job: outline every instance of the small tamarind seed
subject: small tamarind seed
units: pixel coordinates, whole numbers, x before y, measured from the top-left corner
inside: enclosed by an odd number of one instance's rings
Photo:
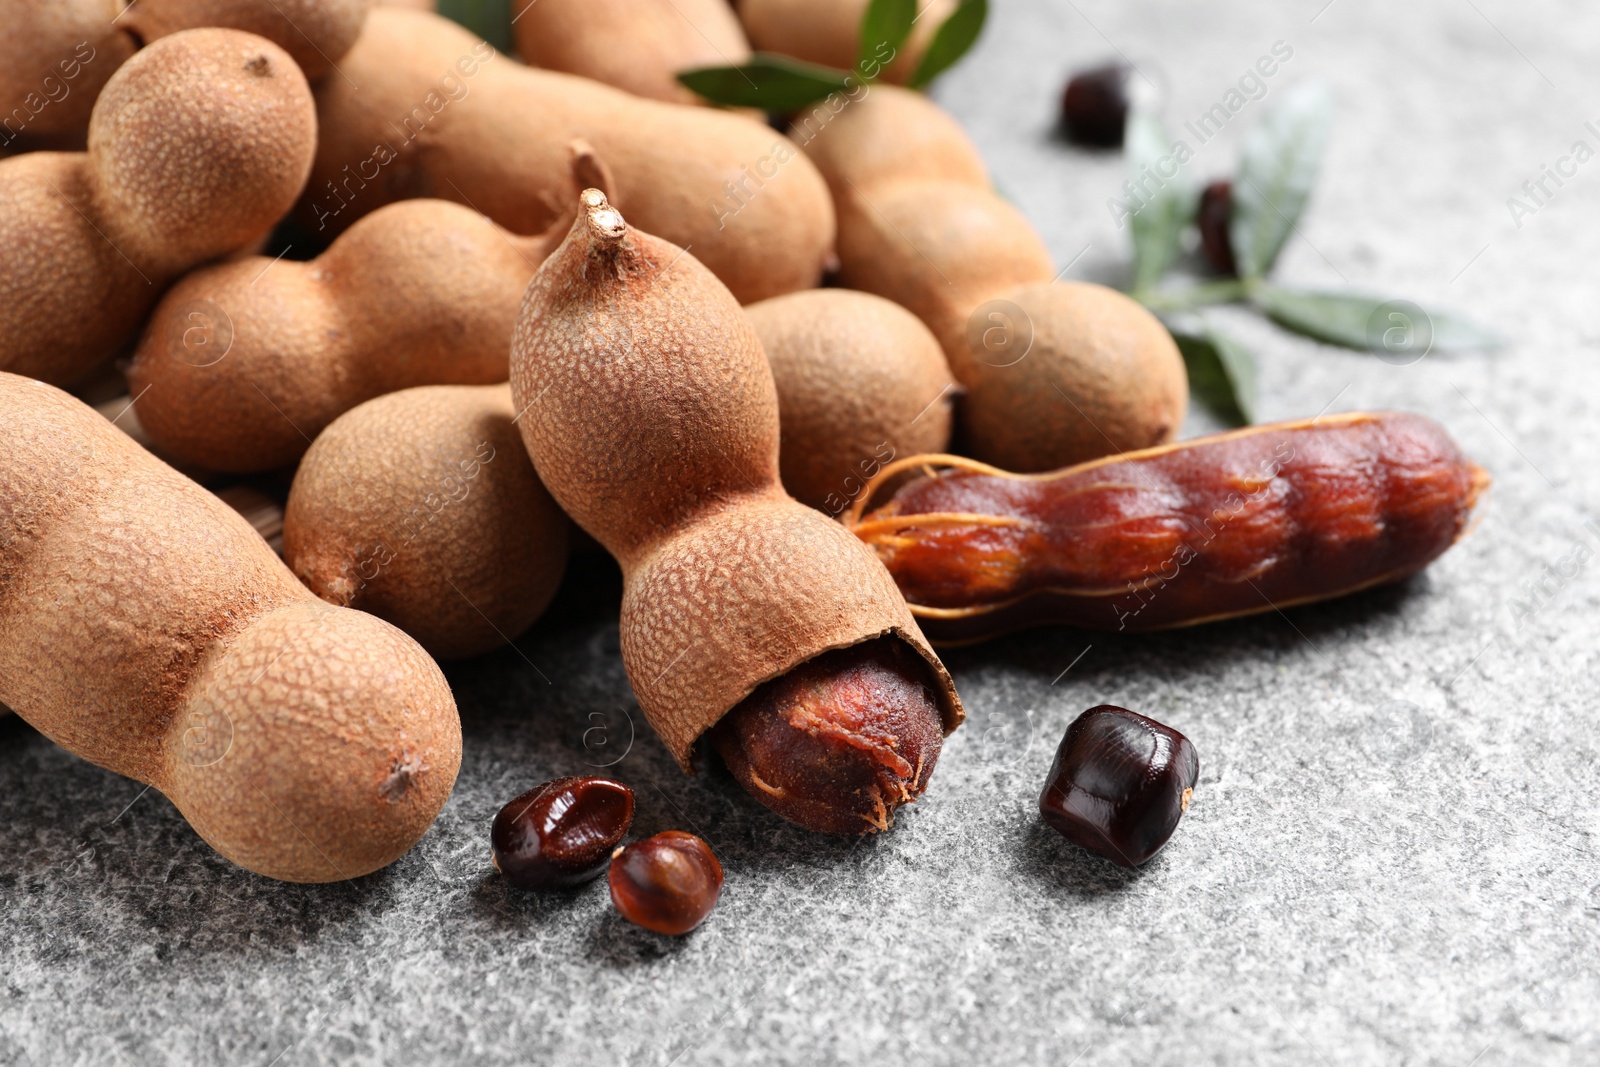
[[[1199,203],[1197,221],[1203,251],[1208,262],[1221,275],[1236,276],[1238,272],[1230,238],[1231,208],[1231,182],[1224,179],[1211,182],[1203,190]]]
[[[856,835],[889,829],[895,809],[922,795],[942,749],[941,717],[921,659],[896,637],[885,637],[821,655],[760,687],[714,726],[710,740],[732,774],[753,797],[786,819],[815,832]]]
[[[698,836],[680,831],[667,831],[619,849],[613,855],[607,882],[616,910],[628,921],[657,933],[677,936],[692,931],[706,918],[718,900],[724,879],[724,871],[708,844]]]
[[[1071,143],[1093,147],[1115,148],[1122,145],[1130,101],[1128,89],[1131,69],[1126,63],[1114,62],[1075,73],[1069,81],[1062,96],[1061,129]]]
[[[1085,711],[1066,729],[1039,801],[1042,819],[1070,841],[1127,868],[1140,866],[1163,848],[1188,808],[1199,773],[1198,755],[1192,743],[1176,730],[1127,709],[1104,704]]]
[[[491,833],[493,865],[515,886],[531,889],[567,888],[589,882],[604,870],[611,854],[631,825],[634,812],[634,794],[628,786],[607,778],[582,776],[556,778],[508,802],[495,817]]]

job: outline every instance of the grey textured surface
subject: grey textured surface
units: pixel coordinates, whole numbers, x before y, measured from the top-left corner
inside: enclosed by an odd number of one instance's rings
[[[1442,421],[1497,480],[1478,531],[1418,580],[1340,603],[1142,640],[1047,630],[948,657],[973,718],[949,743],[930,792],[890,835],[850,845],[808,837],[754,807],[722,773],[685,780],[648,733],[631,741],[603,566],[572,582],[555,615],[513,650],[453,668],[467,739],[461,780],[438,825],[389,872],[327,888],[274,884],[232,868],[202,845],[164,799],[65,755],[13,719],[0,725],[0,1063],[995,1063],[1600,1064],[1600,734],[1594,709],[1600,544],[1600,457],[1593,284],[1600,253],[1600,162],[1589,162],[1518,230],[1505,201],[1579,140],[1600,146],[1583,121],[1600,118],[1592,55],[1600,10],[1572,2],[1300,0],[1290,3],[1000,0],[979,51],[937,94],[968,124],[1003,184],[1078,278],[1118,279],[1126,249],[1103,204],[1122,180],[1120,158],[1066,151],[1047,134],[1065,71],[1119,49],[1168,82],[1173,127],[1212,104],[1277,39],[1296,50],[1267,93],[1312,76],[1333,83],[1341,109],[1317,201],[1281,267],[1286,280],[1363,287],[1466,310],[1515,338],[1499,357],[1431,357],[1405,368],[1300,341],[1240,317],[1234,325],[1263,355],[1265,419],[1380,406],[1417,409]],[[603,886],[549,899],[508,891],[487,865],[487,827],[499,804],[535,782],[619,757],[612,770],[639,790],[638,833],[696,828],[714,844],[729,872],[722,904],[699,933],[673,942],[630,928],[612,914]],[[1193,807],[1165,854],[1132,875],[1073,850],[1037,824],[1034,803],[1055,742],[1076,712],[1114,701],[1174,724],[1197,742],[1203,774]],[[1192,164],[1198,176],[1226,171],[1255,103]],[[1530,614],[1518,607],[1549,566],[1554,578]]]

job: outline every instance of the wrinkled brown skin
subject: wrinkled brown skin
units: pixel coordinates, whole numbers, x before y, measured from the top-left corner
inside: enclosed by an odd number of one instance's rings
[[[750,59],[750,46],[727,0],[539,0],[523,10],[512,26],[518,53],[532,65],[586,77],[643,97],[680,104],[699,104],[700,98],[676,81],[677,72],[701,67],[737,65]]]
[[[438,659],[461,658],[496,649],[522,633],[543,613],[559,586],[567,558],[569,522],[539,481],[516,428],[508,385],[431,386],[402,390],[367,402],[338,417],[317,439],[296,472],[284,519],[284,559],[296,576],[325,601],[372,613],[406,631]]]
[[[401,631],[367,614],[324,605],[300,585],[249,525],[227,505],[147,453],[85,404],[43,383],[0,372],[0,700],[65,749],[103,767],[149,784],[169,797],[203,838],[231,861],[267,877],[300,882],[331,882],[376,871],[404,854],[426,831],[451,791],[460,760],[460,727],[448,684],[432,660]]]
[[[82,149],[94,102],[112,74],[140,48],[158,39],[188,29],[213,27],[249,31],[285,49],[310,81],[325,77],[357,38],[371,0],[139,0],[129,8],[124,0],[52,0],[10,4],[7,30],[0,39],[0,124],[11,118],[0,133],[0,147]]]
[[[844,835],[889,829],[892,811],[922,795],[942,749],[938,695],[918,676],[916,654],[895,638],[883,638],[824,654],[767,683],[725,716],[711,731],[710,741],[740,785],[778,814],[811,830]]]
[[[370,15],[361,38],[340,66],[350,79],[332,78],[318,88],[321,147],[300,214],[312,232],[335,234],[359,217],[395,200],[429,195],[465,203],[518,234],[539,234],[564,215],[582,189],[566,161],[573,140],[587,140],[614,175],[613,198],[639,225],[691,250],[746,303],[817,285],[834,240],[833,207],[822,179],[793,143],[760,122],[732,113],[649,100],[580,77],[530,68],[497,53],[466,31],[439,16],[380,7]],[[730,200],[729,182],[749,190]]]
[[[890,86],[876,86],[835,115],[799,115],[791,133],[824,174],[836,199],[841,282],[890,299],[913,311],[934,332],[966,394],[957,407],[964,449],[984,461],[1019,471],[1050,470],[1122,449],[1156,446],[1173,438],[1187,406],[1187,377],[1175,345],[1154,316],[1114,291],[1100,286],[1057,283],[1048,252],[1020,212],[993,193],[981,159],[958,125],[924,96]]]
[[[199,269],[176,284],[150,318],[127,374],[141,425],[164,454],[199,468],[240,474],[293,464],[332,420],[366,400],[398,389],[435,384],[491,384],[508,379],[509,342],[523,291],[546,250],[537,238],[516,238],[468,208],[437,199],[394,204],[360,221],[314,261],[294,262],[255,257]]]
[[[65,385],[80,377],[129,343],[170,280],[195,266],[249,244],[266,234],[293,204],[308,174],[317,135],[310,86],[286,53],[262,38],[232,30],[203,29],[163,38],[127,62],[108,83],[92,116],[87,153],[29,153],[0,164],[0,328],[0,369]]]
[[[1186,626],[1328,599],[1403,578],[1422,569],[1464,535],[1489,478],[1435,422],[1406,413],[1354,413],[1248,428],[1095,461],[1045,475],[1018,475],[947,457],[910,458],[907,466],[944,470],[902,486],[886,504],[846,523],[884,559],[929,634],[943,644],[981,640],[1030,625],[1053,623],[1131,632]]]
[[[754,330],[728,290],[690,254],[630,226],[592,189],[567,240],[544,264],[529,287],[513,344],[512,387],[524,443],[556,501],[619,560],[626,578],[620,630],[624,664],[646,717],[686,772],[700,737],[761,685],[827,652],[890,636],[915,651],[921,679],[936,695],[940,729],[952,731],[964,715],[948,675],[926,644],[881,562],[843,527],[786,495],[778,481],[778,406],[772,375]]]
[[[913,314],[887,300],[848,289],[816,289],[759,302],[745,309],[766,353],[777,387],[781,429],[780,470],[784,488],[801,502],[837,517],[877,470],[897,456],[947,450],[956,386],[937,341]]]
[[[737,11],[753,46],[762,51],[773,52],[845,70],[856,66],[860,50],[860,28],[869,0],[736,0]],[[904,84],[915,71],[938,29],[957,8],[956,0],[917,0],[918,15],[909,39],[881,77],[893,84]]]

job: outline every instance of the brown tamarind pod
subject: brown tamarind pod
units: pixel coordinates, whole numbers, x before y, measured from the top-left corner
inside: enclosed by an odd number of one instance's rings
[[[311,92],[301,71],[281,48],[262,38],[235,30],[197,29],[162,38],[126,62],[109,81],[95,106],[85,153],[33,152],[0,163],[0,369],[65,385],[113,356],[134,337],[165,287],[181,273],[259,240],[291,208],[306,180],[317,136]]]
[[[780,467],[783,486],[798,500],[837,517],[881,466],[899,456],[947,450],[956,388],[937,340],[913,314],[887,300],[852,290],[828,288],[789,294],[748,306],[745,310],[761,340],[777,386],[781,431]]]
[[[403,855],[428,829],[451,791],[461,759],[460,725],[446,679],[416,641],[370,614],[324,604],[300,584],[250,525],[226,503],[164,464],[82,402],[36,380],[0,372],[0,701],[62,747],[98,765],[148,784],[166,794],[200,836],[231,861],[267,877],[300,882],[343,881],[379,869]]]
[[[512,351],[512,389],[524,442],[550,492],[571,516],[617,558],[626,577],[620,633],[624,665],[646,717],[683,769],[691,770],[700,738],[728,716],[740,726],[716,745],[748,792],[781,814],[813,830],[866,832],[887,826],[895,808],[920,793],[937,754],[937,739],[960,724],[963,712],[953,685],[874,553],[840,525],[785,494],[778,477],[779,417],[773,378],[756,334],[732,295],[691,253],[630,227],[599,191],[587,190],[569,237],[538,271],[525,299]],[[762,687],[836,650],[854,650],[880,638],[907,649],[875,659],[864,684],[853,666],[813,677],[790,692]],[[902,718],[920,722],[920,731],[896,727]],[[898,681],[880,684],[879,667]]]
[[[843,283],[896,301],[919,316],[939,340],[964,393],[958,416],[965,448],[983,461],[1024,472],[1050,470],[1117,451],[1163,444],[1175,435],[1187,405],[1187,378],[1177,346],[1156,318],[1128,297],[1102,286],[1058,281],[1047,249],[1021,213],[993,192],[981,159],[959,126],[923,95],[889,86],[876,86],[837,113],[798,115],[790,131],[827,180],[836,201],[840,278]]]
[[[1056,623],[1103,630],[1145,631],[1192,625],[1328,599],[1404,578],[1422,569],[1462,537],[1490,476],[1465,457],[1441,426],[1418,414],[1355,413],[1248,428],[1086,463],[1048,474],[1018,475],[954,457],[912,457],[885,468],[878,481],[920,468],[928,475],[905,485],[884,505],[868,511],[869,489],[846,523],[888,566],[926,631],[940,644],[979,641],[1031,625]]]
[[[745,63],[750,57],[750,46],[728,0],[556,0],[540,0],[522,9],[512,26],[518,53],[533,66],[583,76],[640,96],[680,104],[698,104],[701,99],[676,80],[677,73],[689,69]]]
[[[464,202],[515,233],[537,234],[555,223],[583,189],[566,164],[567,145],[586,140],[610,167],[615,182],[608,193],[641,226],[689,249],[746,303],[817,285],[833,246],[835,218],[825,182],[794,144],[761,122],[722,110],[649,100],[585,78],[524,66],[439,15],[380,7],[371,13],[360,38],[340,65],[348,78],[328,79],[317,88],[320,147],[300,215],[312,231],[331,235],[394,199],[428,196]]]
[[[347,411],[318,436],[296,471],[283,520],[283,557],[296,576],[325,601],[369,612],[403,629],[439,659],[453,659],[491,651],[520,635],[541,615],[556,593],[568,558],[569,522],[541,484],[518,435],[508,385],[426,386],[389,393]]]

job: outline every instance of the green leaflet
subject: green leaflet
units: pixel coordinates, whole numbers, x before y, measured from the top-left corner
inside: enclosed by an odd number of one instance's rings
[[[917,13],[917,0],[871,0],[862,18],[856,71],[865,72],[874,61],[881,65],[888,61],[883,57],[897,54],[910,35]]]
[[[503,53],[514,54],[512,35],[512,7],[520,12],[530,0],[438,0],[438,13],[458,23],[481,37]]]
[[[1257,366],[1253,353],[1235,340],[1203,323],[1198,331],[1170,330],[1185,360],[1191,393],[1216,414],[1236,425],[1247,425],[1254,421],[1257,392]]]
[[[1134,257],[1133,270],[1133,292],[1146,293],[1178,258],[1182,233],[1191,221],[1195,210],[1195,199],[1190,182],[1174,159],[1174,145],[1158,118],[1145,112],[1136,111],[1129,116],[1125,144],[1130,175],[1135,190],[1146,198],[1129,206],[1134,211],[1129,220]],[[1175,173],[1165,179],[1161,172],[1163,162]]]
[[[1233,213],[1229,234],[1241,276],[1249,278],[1260,277],[1269,272],[1305,210],[1313,187],[1332,118],[1333,107],[1331,93],[1319,83],[1306,83],[1291,89],[1246,136],[1238,175],[1233,184]]]
[[[750,107],[781,114],[797,111],[830,95],[850,88],[848,73],[770,53],[757,53],[745,64],[729,67],[709,67],[681,72],[677,77],[679,82],[713,103],[736,107]]]
[[[962,58],[978,39],[988,14],[988,0],[962,0],[957,10],[941,25],[908,84],[913,90],[922,88]]]
[[[1325,342],[1377,353],[1391,363],[1404,364],[1418,361],[1431,350],[1481,350],[1502,347],[1502,338],[1456,315],[1426,310],[1412,302],[1356,293],[1300,290],[1264,284],[1256,292],[1253,299],[1273,320],[1288,329]]]

